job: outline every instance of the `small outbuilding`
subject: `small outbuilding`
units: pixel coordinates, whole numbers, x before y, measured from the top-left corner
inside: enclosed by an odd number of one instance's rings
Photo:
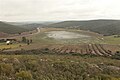
[[[7,46],[8,45],[12,44],[12,42],[10,41],[6,41]]]

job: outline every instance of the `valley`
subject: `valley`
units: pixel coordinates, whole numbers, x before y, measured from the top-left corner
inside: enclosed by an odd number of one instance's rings
[[[120,5],[120,0],[0,0],[0,80],[120,80],[120,9],[119,11]]]
[[[120,64],[119,66],[120,60],[120,40],[119,35],[112,35],[106,36],[102,34],[87,30],[85,30],[74,28],[65,28],[45,27],[38,27],[34,29],[29,31],[21,32],[21,34],[15,33],[17,34],[14,34],[6,33],[10,35],[5,37],[1,36],[0,49],[0,67],[4,68],[0,68],[1,72],[7,75],[3,78],[3,74],[2,73],[0,79],[5,79],[7,80],[10,78],[13,80],[20,79],[18,78],[29,80],[43,80],[41,79],[50,80],[75,80],[73,79],[80,80],[119,80],[120,78],[120,73],[119,75],[120,69]],[[6,41],[10,41],[9,45]]]

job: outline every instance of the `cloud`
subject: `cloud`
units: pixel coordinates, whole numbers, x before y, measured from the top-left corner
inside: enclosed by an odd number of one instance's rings
[[[9,21],[42,21],[63,20],[72,20],[70,19],[77,20],[92,19],[107,18],[116,19],[120,19],[120,13],[119,9],[120,5],[120,0],[0,0],[0,20]]]

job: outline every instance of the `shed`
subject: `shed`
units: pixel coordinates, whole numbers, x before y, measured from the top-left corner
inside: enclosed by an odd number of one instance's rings
[[[11,41],[6,41],[6,43],[7,45],[12,44]]]

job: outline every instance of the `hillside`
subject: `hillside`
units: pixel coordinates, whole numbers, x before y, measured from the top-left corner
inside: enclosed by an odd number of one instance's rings
[[[105,57],[101,57],[89,55],[79,56],[81,55],[75,55],[77,56],[70,54],[72,55],[66,54],[56,54],[48,52],[46,52],[47,50],[41,52],[40,50],[32,50],[28,51],[22,50],[21,51],[17,51],[3,52],[3,54],[5,54],[0,56],[1,61],[0,66],[1,75],[0,80],[120,80],[120,61],[115,59]],[[8,55],[5,55],[6,54]],[[17,55],[14,55],[15,54]]]
[[[31,22],[27,21],[29,22],[6,22],[9,24],[17,26],[30,30],[36,29],[38,27],[44,27],[51,24],[58,23],[54,21],[49,22],[51,21],[41,21],[39,22],[35,21]]]
[[[20,27],[9,24],[2,22],[0,22],[0,32],[8,33],[11,34],[25,32],[23,31],[28,31],[28,30]]]
[[[75,28],[84,30],[88,30],[102,34],[107,35],[120,34],[120,21],[118,20],[91,20],[87,21],[66,21],[53,24],[52,24],[46,27],[53,27],[68,28]]]
[[[45,25],[37,23],[36,23],[33,23],[29,24],[19,25],[20,27],[30,30],[36,29],[37,27],[41,27]]]

